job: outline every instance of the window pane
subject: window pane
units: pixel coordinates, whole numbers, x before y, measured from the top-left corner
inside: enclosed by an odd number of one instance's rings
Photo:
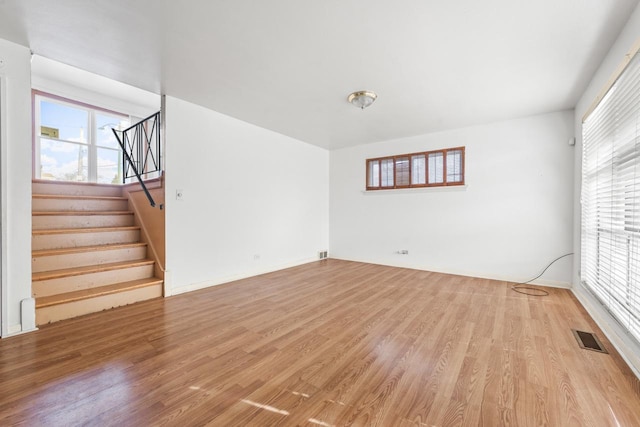
[[[380,183],[379,176],[380,170],[379,161],[375,160],[373,161],[369,161],[368,166],[368,187],[379,187]]]
[[[411,181],[412,185],[418,185],[426,183],[426,163],[425,154],[412,156]]]
[[[393,187],[394,183],[394,179],[393,175],[394,169],[393,167],[394,163],[393,159],[385,159],[381,161],[381,187]]]
[[[395,160],[395,170],[396,174],[395,181],[396,186],[409,186],[410,182],[409,167],[409,157],[397,157]]]
[[[116,150],[101,148],[97,148],[97,183],[118,184],[122,183],[121,168],[122,170],[121,152],[120,150]]]
[[[640,340],[640,259],[638,240],[639,212],[638,207],[640,187],[640,147],[637,143],[640,139],[638,99],[638,88],[640,84],[640,56],[636,54],[623,73],[583,124],[583,151],[581,207],[581,281],[612,315],[636,340]]]
[[[451,150],[446,152],[447,166],[447,182],[463,182],[462,161],[462,150]]]
[[[40,178],[45,179],[68,181],[88,181],[88,147],[83,144],[68,143],[62,141],[46,139],[42,138],[40,144]]]
[[[428,184],[440,183],[444,183],[443,176],[443,152],[438,152],[436,153],[430,153],[428,156]]]
[[[130,126],[130,120],[116,116],[111,116],[97,113],[96,116],[96,143],[98,146],[114,148],[119,148],[119,145],[113,133],[112,128],[119,130],[124,130]]]
[[[58,130],[58,138],[69,141],[82,142],[86,143],[88,135],[87,129],[88,123],[88,111],[48,101],[41,101],[40,108],[40,125],[46,127]]]

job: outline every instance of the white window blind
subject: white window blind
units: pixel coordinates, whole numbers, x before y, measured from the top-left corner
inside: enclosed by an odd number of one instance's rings
[[[581,271],[581,282],[590,290],[629,333],[640,343],[640,56],[636,54],[627,67],[591,114],[583,122],[582,217],[581,244],[582,248]]]

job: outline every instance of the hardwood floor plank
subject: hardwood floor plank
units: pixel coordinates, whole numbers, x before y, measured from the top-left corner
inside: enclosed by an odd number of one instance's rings
[[[0,340],[0,425],[75,425],[350,426],[479,426],[521,425],[640,426],[640,383],[570,291],[550,288],[548,297],[533,297],[512,292],[511,283],[337,260],[326,260],[164,299],[155,300],[51,324],[34,333]],[[595,332],[611,354],[595,353],[579,349],[570,330],[574,328]]]

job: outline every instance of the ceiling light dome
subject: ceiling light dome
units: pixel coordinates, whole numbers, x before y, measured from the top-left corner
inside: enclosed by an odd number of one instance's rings
[[[377,94],[371,91],[359,91],[351,93],[348,97],[348,102],[361,109],[369,107],[377,98]]]

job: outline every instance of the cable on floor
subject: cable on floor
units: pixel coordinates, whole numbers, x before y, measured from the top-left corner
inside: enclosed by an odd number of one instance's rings
[[[545,290],[536,287],[530,286],[524,286],[537,279],[543,275],[554,263],[563,258],[570,256],[575,253],[571,252],[558,257],[549,263],[540,274],[533,278],[524,282],[518,283],[512,286],[512,290],[519,293],[531,296],[548,296],[549,292]]]

